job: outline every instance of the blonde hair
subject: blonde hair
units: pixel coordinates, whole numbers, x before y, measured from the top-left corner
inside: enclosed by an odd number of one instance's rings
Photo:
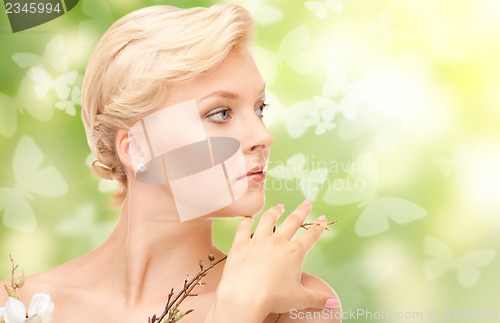
[[[159,109],[167,96],[170,85],[192,79],[216,67],[233,51],[246,48],[252,38],[253,20],[249,12],[239,4],[217,4],[208,8],[179,9],[169,6],[153,6],[135,11],[125,16],[112,25],[99,41],[87,67],[82,90],[82,117],[89,146],[98,161],[92,165],[93,173],[100,177],[115,180],[121,184],[120,191],[114,195],[117,200],[122,203],[127,193],[127,175],[125,167],[121,162],[115,148],[116,133],[120,129],[129,129],[132,125],[151,113]]]

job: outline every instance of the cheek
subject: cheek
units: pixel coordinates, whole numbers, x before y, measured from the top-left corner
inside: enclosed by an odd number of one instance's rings
[[[227,212],[224,216],[252,216],[260,212],[263,208],[265,204],[265,182],[260,183],[251,183],[248,188],[247,192],[239,199],[234,203],[227,207]]]
[[[238,126],[234,122],[230,122],[233,120],[229,120],[229,122],[218,124],[213,123],[209,121],[204,120],[203,123],[205,133],[207,137],[230,137],[238,139]]]

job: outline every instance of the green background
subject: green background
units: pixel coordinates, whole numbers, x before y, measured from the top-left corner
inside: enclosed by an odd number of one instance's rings
[[[345,310],[367,309],[375,312],[410,313],[415,321],[442,321],[457,308],[460,322],[486,321],[488,310],[498,316],[500,293],[500,135],[500,4],[497,0],[385,1],[338,0],[314,1],[249,1],[243,2],[256,18],[257,28],[255,55],[267,84],[270,108],[265,119],[275,136],[268,176],[267,207],[282,202],[290,211],[307,196],[314,200],[313,218],[325,213],[329,220],[339,220],[309,254],[303,269],[321,277],[337,289]],[[2,7],[0,22],[0,219],[0,278],[9,277],[9,252],[28,274],[46,270],[98,247],[114,226],[118,211],[110,206],[113,184],[92,177],[88,165],[92,161],[79,115],[79,92],[86,62],[98,38],[118,18],[135,9],[156,4],[169,4],[184,7],[209,5],[217,1],[115,1],[82,0],[72,11],[50,22],[13,35]],[[216,221],[215,241],[224,250],[229,250],[236,223],[233,219]],[[26,214],[25,222],[13,224],[18,213]],[[428,311],[439,311],[439,320],[428,318]],[[394,318],[385,321],[412,321]]]

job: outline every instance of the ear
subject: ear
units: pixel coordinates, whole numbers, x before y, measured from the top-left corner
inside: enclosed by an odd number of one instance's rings
[[[118,155],[120,160],[125,167],[133,173],[134,169],[133,168],[132,159],[130,154],[131,152],[131,138],[129,138],[129,134],[127,129],[119,129],[116,135],[115,142],[116,151]]]
[[[133,136],[129,130],[125,129],[119,129],[116,136],[115,141],[115,145],[117,153],[124,166],[134,174],[137,172],[137,168],[138,164],[143,162],[145,163],[150,160],[146,160],[146,154],[144,154],[140,144],[137,139]]]
[[[125,167],[133,173],[131,174],[136,174],[138,165],[149,162],[150,160],[149,154],[144,153],[144,146],[146,143],[140,141],[140,139],[135,138],[130,131],[126,129],[120,129],[116,134],[115,145],[118,156]]]

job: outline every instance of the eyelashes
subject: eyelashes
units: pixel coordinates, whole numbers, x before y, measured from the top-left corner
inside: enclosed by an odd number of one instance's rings
[[[262,105],[255,110],[257,115],[261,118],[265,117],[264,116],[264,111],[268,109],[269,105],[270,104],[263,103]],[[260,112],[257,112],[258,111]]]
[[[205,118],[209,121],[213,123],[222,123],[226,122],[231,119],[233,115],[233,111],[230,108],[226,107],[220,107],[208,113]],[[269,106],[269,104],[264,103],[254,110],[257,116],[262,119],[264,116],[265,109],[266,111]]]
[[[231,112],[229,108],[219,108],[207,115],[206,117],[210,122],[217,123],[222,123],[231,118],[230,112]]]

